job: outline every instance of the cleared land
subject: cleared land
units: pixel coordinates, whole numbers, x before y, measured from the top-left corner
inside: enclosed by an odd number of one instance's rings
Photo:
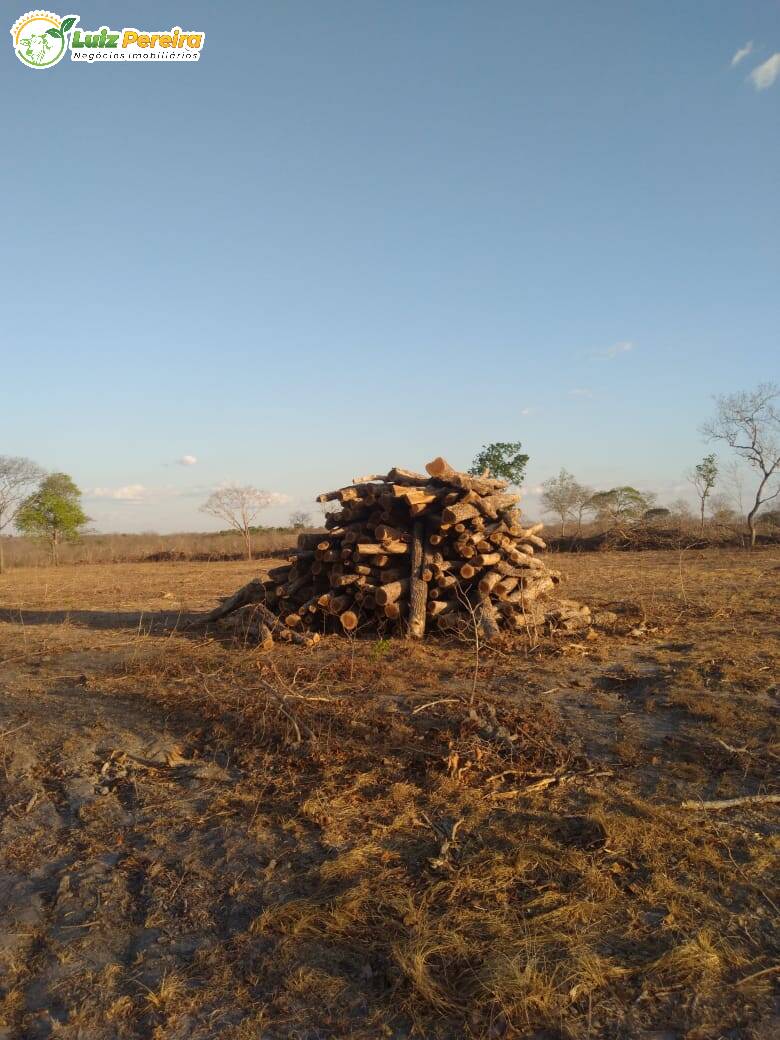
[[[479,653],[470,645],[328,639],[312,650],[280,648],[266,654],[238,645],[228,633],[188,634],[179,627],[190,613],[208,608],[271,562],[119,565],[15,570],[0,579],[0,1029],[2,1037],[143,1038],[501,1037],[755,1038],[778,1035],[777,805],[758,803],[720,811],[681,809],[683,800],[732,798],[775,791],[779,749],[775,716],[780,658],[780,551],[730,551],[556,555],[569,595],[618,617],[591,637],[551,639]]]

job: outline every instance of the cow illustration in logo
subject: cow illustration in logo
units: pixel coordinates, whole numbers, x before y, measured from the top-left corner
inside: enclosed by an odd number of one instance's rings
[[[31,11],[19,18],[10,31],[12,36],[14,49],[20,61],[29,67],[37,69],[51,68],[60,61],[66,52],[66,37],[78,20],[77,16],[69,16],[63,19],[49,11]]]

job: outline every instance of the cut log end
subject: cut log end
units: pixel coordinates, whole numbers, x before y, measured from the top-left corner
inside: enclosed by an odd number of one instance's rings
[[[347,610],[342,613],[339,618],[342,628],[347,632],[351,632],[357,629],[359,621],[358,615],[353,610]]]

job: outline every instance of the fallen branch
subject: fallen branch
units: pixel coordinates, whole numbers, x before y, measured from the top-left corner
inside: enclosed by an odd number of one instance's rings
[[[719,738],[716,738],[718,743],[726,750],[733,754],[750,754],[751,752],[747,746],[737,747],[731,745]]]
[[[220,619],[248,604],[265,599],[266,592],[262,582],[258,579],[253,579],[208,614],[192,622],[190,627],[201,627]],[[275,624],[278,620],[275,616],[271,615]]]
[[[780,794],[766,794],[762,795],[755,795],[736,798],[710,801],[701,801],[689,800],[681,803],[681,808],[688,810],[721,810],[748,804],[773,804],[780,803]]]
[[[192,628],[201,627],[218,620],[250,604],[258,618],[273,632],[283,633],[283,638],[296,644],[307,646],[319,641],[319,634],[309,632],[305,636],[281,625],[280,619],[260,601],[266,598],[266,589],[260,579],[253,579],[211,612],[191,623]]]
[[[740,986],[757,979],[780,971],[780,964],[778,964],[754,973],[736,982],[735,986]]]

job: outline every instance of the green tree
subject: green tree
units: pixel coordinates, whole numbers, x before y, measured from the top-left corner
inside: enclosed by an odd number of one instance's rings
[[[688,479],[695,489],[700,503],[700,535],[704,535],[706,501],[716,483],[718,472],[717,460],[715,454],[709,454],[688,473]]]
[[[672,512],[669,508],[663,507],[654,507],[645,511],[642,518],[645,523],[654,524],[672,516]]]
[[[471,475],[480,476],[486,469],[492,477],[505,480],[509,483],[518,486],[522,483],[529,456],[521,452],[522,446],[520,442],[494,442],[484,446],[475,458],[469,471]]]
[[[81,507],[81,492],[70,476],[63,473],[53,473],[42,480],[37,490],[22,502],[15,516],[15,525],[19,531],[30,536],[42,538],[49,544],[53,564],[59,563],[59,547],[62,541],[75,539],[89,520]]]
[[[630,486],[620,486],[612,489],[594,494],[591,499],[591,505],[597,515],[598,519],[615,526],[625,521],[635,521],[641,518],[648,509],[652,506],[655,496],[651,494],[644,494]]]

